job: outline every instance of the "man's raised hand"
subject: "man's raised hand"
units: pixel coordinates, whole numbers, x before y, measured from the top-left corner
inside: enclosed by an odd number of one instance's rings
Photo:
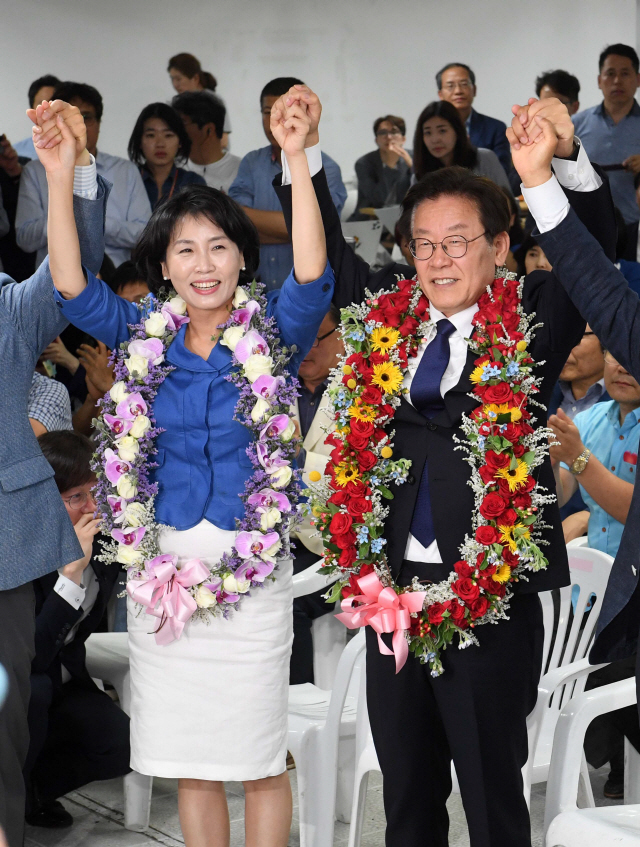
[[[297,99],[290,105],[286,105],[287,94],[277,100],[272,106],[270,122],[270,129],[277,142],[289,159],[304,152],[311,125],[311,119],[308,114],[306,106]]]
[[[557,150],[559,140],[557,131],[552,121],[540,114],[536,114],[523,125],[519,114],[515,116],[512,122],[512,126],[508,128],[506,134],[510,144],[513,163],[525,187],[530,188],[543,184],[551,178],[551,161]]]
[[[72,173],[77,161],[77,146],[75,137],[61,115],[56,113],[54,120],[61,137],[52,147],[47,146],[50,142],[39,146],[40,135],[37,131],[38,127],[34,126],[32,130],[34,143],[38,158],[44,167],[49,178],[55,174]],[[90,164],[88,162],[82,162],[82,164]],[[85,147],[85,152],[88,158]]]
[[[518,143],[527,143],[536,139],[541,133],[541,129],[535,119],[536,115],[551,121],[558,138],[558,143],[555,155],[561,158],[567,158],[572,155],[574,142],[574,127],[566,105],[556,98],[551,97],[540,100],[531,97],[526,106],[513,105],[512,110],[514,117],[511,126],[518,139]]]
[[[75,139],[77,165],[88,165],[90,161],[86,146],[86,129],[83,117],[78,108],[60,100],[50,101],[44,101],[35,108],[27,110],[27,114],[34,124],[34,143],[37,150],[51,150],[62,142],[61,130],[56,116],[61,116],[63,120]]]

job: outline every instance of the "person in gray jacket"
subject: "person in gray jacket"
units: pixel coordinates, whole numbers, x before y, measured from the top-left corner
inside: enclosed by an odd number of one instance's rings
[[[33,580],[82,557],[82,551],[54,481],[54,471],[43,456],[28,419],[27,407],[33,372],[40,353],[68,324],[52,297],[53,285],[47,258],[29,279],[19,284],[0,273],[0,358],[4,365],[0,372],[0,467],[0,663],[8,671],[9,693],[0,717],[0,832],[3,827],[10,847],[22,847],[24,822],[24,788],[22,770],[29,742],[27,718],[31,661],[34,655],[34,603]],[[56,114],[70,127],[78,143],[74,187],[74,214],[80,238],[83,265],[97,273],[104,253],[104,216],[109,184],[96,176],[94,159],[87,153],[84,121],[78,109],[60,101],[30,111],[30,118],[42,128],[34,134],[47,139],[56,133]]]

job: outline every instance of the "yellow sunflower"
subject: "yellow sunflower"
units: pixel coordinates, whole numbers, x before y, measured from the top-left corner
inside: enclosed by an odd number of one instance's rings
[[[397,343],[400,337],[399,332],[395,329],[387,327],[379,327],[374,329],[371,335],[371,340],[372,346],[376,351],[385,353]]]
[[[508,545],[511,552],[517,552],[517,546],[516,530],[519,530],[517,537],[526,538],[526,539],[530,538],[530,530],[526,525],[519,523],[514,526],[499,525],[498,528],[501,534],[500,542],[504,545]]]
[[[512,407],[505,403],[506,404],[488,404],[483,407],[484,414],[490,419],[495,421],[496,417],[499,415],[511,414],[511,422],[517,422],[522,418],[522,414],[519,408],[516,407]],[[474,371],[471,376],[473,382],[473,377]]]
[[[403,381],[403,376],[399,368],[391,362],[382,362],[384,363],[374,365],[374,375],[372,378],[372,383],[377,385],[387,394],[393,394],[399,389]]]
[[[349,415],[360,420],[373,422],[375,420],[377,413],[376,409],[367,405],[362,405],[358,406],[354,404],[348,410]]]
[[[526,463],[521,460],[518,460],[516,468],[512,470],[508,467],[499,469],[494,473],[497,478],[505,479],[508,483],[510,492],[513,492],[523,484],[525,483],[528,477],[528,467]]]
[[[342,462],[336,467],[335,482],[342,487],[345,487],[351,481],[355,481],[359,479],[359,474],[357,468],[346,462]]]
[[[482,380],[482,376],[484,372],[484,366],[477,366],[471,374],[470,377],[471,382],[475,384],[479,384]]]
[[[508,582],[511,575],[511,568],[508,564],[504,563],[499,566],[496,572],[492,578],[494,581],[502,584]]]

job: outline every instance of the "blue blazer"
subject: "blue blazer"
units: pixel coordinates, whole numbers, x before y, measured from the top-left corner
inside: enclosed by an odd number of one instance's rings
[[[533,233],[553,267],[555,274],[600,341],[635,378],[640,380],[640,299],[630,288],[624,277],[605,256],[600,246],[571,210],[563,222],[545,234]],[[640,567],[640,487],[636,483],[625,528],[609,580],[598,622],[595,642],[589,658],[594,663],[623,659],[636,652],[640,622],[636,592]]]
[[[53,479],[54,471],[43,456],[28,419],[28,398],[35,366],[42,351],[69,323],[56,306],[52,296],[53,283],[47,257],[32,277],[18,284],[5,274],[0,274],[0,360],[4,364],[0,371],[0,551],[0,590],[12,589],[82,557],[82,551]],[[74,209],[84,265],[97,272],[101,266],[104,249],[104,217],[109,185],[98,176],[98,198],[91,201],[74,196]]]
[[[251,437],[249,430],[233,419],[239,390],[226,379],[233,367],[231,351],[225,346],[216,343],[207,361],[185,347],[185,329],[183,325],[166,353],[166,361],[175,367],[160,386],[154,402],[153,414],[157,426],[165,430],[156,439],[158,466],[150,477],[159,485],[155,503],[156,521],[186,531],[204,518],[222,529],[233,530],[244,511],[240,496],[253,469],[246,452]],[[318,280],[301,287],[290,273],[281,289],[268,292],[268,314],[275,316],[283,345],[298,347],[287,368],[294,376],[316,337],[319,326],[329,308],[334,287],[333,272],[329,265]],[[137,306],[115,295],[106,284],[89,274],[87,286],[78,297],[66,301],[55,291],[55,297],[66,319],[113,348],[130,338],[128,324],[139,323],[140,312]]]
[[[487,148],[493,150],[498,157],[508,176],[512,170],[510,146],[506,137],[506,124],[500,120],[478,113],[472,109],[469,124],[469,137],[473,146]]]

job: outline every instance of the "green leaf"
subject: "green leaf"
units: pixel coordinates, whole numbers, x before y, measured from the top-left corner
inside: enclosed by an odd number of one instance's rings
[[[367,558],[369,551],[369,547],[368,543],[364,543],[359,546],[358,554],[358,558],[362,560],[363,559]]]
[[[326,600],[327,603],[332,603],[337,601],[340,599],[343,585],[342,581],[338,581],[331,586],[331,591],[329,596]]]
[[[522,456],[522,460],[528,464],[526,465],[531,465],[535,458],[535,454],[533,451],[529,451]]]
[[[332,543],[325,540],[326,541],[323,541],[325,547],[332,552],[337,553],[335,554],[340,555],[342,552],[338,546]]]
[[[380,485],[377,489],[384,498],[389,499],[389,500],[394,499],[394,495],[393,494],[389,489],[385,487]]]

